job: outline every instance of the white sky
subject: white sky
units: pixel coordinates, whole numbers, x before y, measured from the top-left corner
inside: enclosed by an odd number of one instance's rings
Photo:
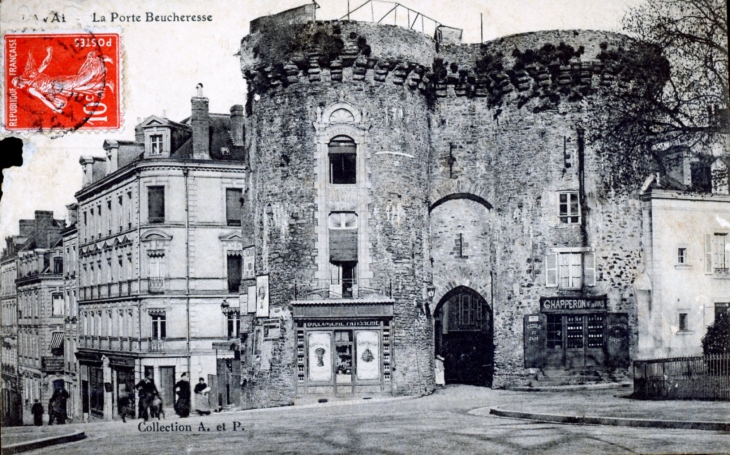
[[[53,210],[57,218],[66,218],[66,205],[75,201],[73,194],[81,188],[81,168],[78,161],[81,155],[103,155],[102,142],[106,139],[133,139],[136,118],[165,112],[170,119],[180,120],[190,115],[190,99],[195,93],[196,83],[203,82],[212,112],[228,113],[231,105],[245,103],[245,86],[235,57],[241,38],[247,34],[250,20],[305,4],[308,0],[216,0],[205,2],[189,0],[81,0],[3,0],[0,4],[0,28],[4,31],[41,30],[116,29],[121,31],[123,46],[123,111],[125,127],[119,132],[74,133],[55,138],[37,134],[25,136],[24,166],[4,171],[3,199],[0,203],[0,242],[4,248],[4,237],[17,233],[19,218],[32,218],[34,210]],[[522,32],[556,29],[592,29],[620,31],[620,20],[627,7],[640,4],[643,0],[473,0],[469,1],[439,0],[402,0],[402,4],[433,18],[446,25],[464,29],[464,42],[478,42],[480,38],[480,13],[484,14],[484,40]],[[148,11],[157,14],[204,14],[214,16],[211,23],[110,23],[111,13],[144,15]],[[317,19],[336,19],[347,13],[347,0],[317,0],[321,7],[317,12]],[[49,24],[52,12],[64,14],[66,23]],[[106,17],[107,23],[92,23],[92,13]],[[365,1],[350,0],[351,10]],[[367,6],[354,19],[369,15]]]

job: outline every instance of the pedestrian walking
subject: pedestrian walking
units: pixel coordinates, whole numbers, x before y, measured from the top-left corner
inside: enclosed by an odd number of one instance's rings
[[[208,395],[211,389],[206,385],[204,378],[199,378],[199,383],[195,386],[194,393],[195,391],[196,412],[200,415],[208,415],[211,413],[208,399],[209,397]]]
[[[67,416],[67,400],[70,396],[64,387],[60,389],[56,389],[53,394],[49,403],[49,425],[52,425],[55,419],[57,424],[65,424]]]
[[[186,373],[183,373],[180,380],[175,385],[175,392],[177,396],[174,406],[175,412],[181,417],[188,417],[190,413],[190,408],[191,388]]]
[[[42,426],[42,418],[44,410],[42,405],[38,399],[35,399],[35,403],[33,405],[31,409],[31,413],[33,414],[34,422],[34,426]]]
[[[143,417],[146,422],[149,418],[149,408],[155,397],[159,397],[159,393],[151,377],[148,375],[136,385],[139,395],[139,414]]]

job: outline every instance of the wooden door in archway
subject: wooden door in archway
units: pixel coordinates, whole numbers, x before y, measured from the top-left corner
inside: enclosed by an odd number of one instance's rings
[[[435,354],[444,358],[445,378],[447,384],[459,383],[491,387],[493,374],[493,359],[494,355],[492,310],[480,294],[470,288],[460,287],[448,293],[439,303],[434,314],[435,328]]]

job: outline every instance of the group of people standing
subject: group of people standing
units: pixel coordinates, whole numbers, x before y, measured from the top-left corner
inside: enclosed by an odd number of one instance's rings
[[[186,373],[183,373],[181,379],[175,385],[175,393],[177,397],[174,406],[175,412],[181,417],[185,417],[189,416],[191,408],[191,389]],[[208,399],[208,395],[210,389],[205,382],[204,378],[199,378],[199,383],[195,386],[194,391],[196,398],[196,412],[200,415],[209,415],[211,411]]]
[[[145,418],[145,422],[150,416],[150,410],[154,410],[158,401],[162,407],[162,399],[151,377],[147,376],[135,386],[139,394],[140,412],[140,416]],[[175,384],[174,389],[176,397],[174,404],[174,409],[177,415],[181,417],[189,417],[191,410],[191,388],[187,373],[183,373],[180,380]],[[195,411],[200,415],[208,415],[211,413],[208,398],[208,394],[210,389],[205,382],[204,378],[199,378],[199,382],[192,391],[195,393]]]
[[[67,417],[67,400],[70,396],[68,392],[63,388],[59,389],[55,389],[49,401],[48,409],[49,419],[49,425],[52,425],[55,419],[57,424],[65,424]],[[42,426],[43,415],[44,411],[43,406],[37,398],[31,408],[35,426]]]

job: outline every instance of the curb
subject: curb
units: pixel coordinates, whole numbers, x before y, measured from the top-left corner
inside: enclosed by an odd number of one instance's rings
[[[251,413],[266,412],[286,410],[294,410],[316,408],[321,408],[353,405],[374,403],[393,402],[421,398],[421,396],[401,396],[403,397],[383,398],[378,398],[366,400],[347,400],[322,403],[318,403],[299,405],[279,406],[275,407],[244,409],[231,412],[232,413]]]
[[[84,432],[80,430],[69,434],[34,440],[12,444],[2,447],[1,453],[3,455],[19,453],[65,443],[81,440],[87,438]]]
[[[565,424],[622,426],[631,427],[685,429],[730,432],[730,422],[704,421],[683,421],[650,419],[630,418],[562,415],[550,414],[544,414],[505,410],[498,407],[489,408],[489,414],[495,416]],[[484,415],[478,412],[488,408],[480,408],[468,412],[474,415]]]
[[[612,383],[590,384],[575,385],[553,386],[540,386],[534,387],[524,386],[512,387],[508,388],[506,390],[524,392],[553,392],[564,391],[587,390],[600,390],[609,389],[626,388],[631,387],[634,383],[627,382],[625,383]]]

